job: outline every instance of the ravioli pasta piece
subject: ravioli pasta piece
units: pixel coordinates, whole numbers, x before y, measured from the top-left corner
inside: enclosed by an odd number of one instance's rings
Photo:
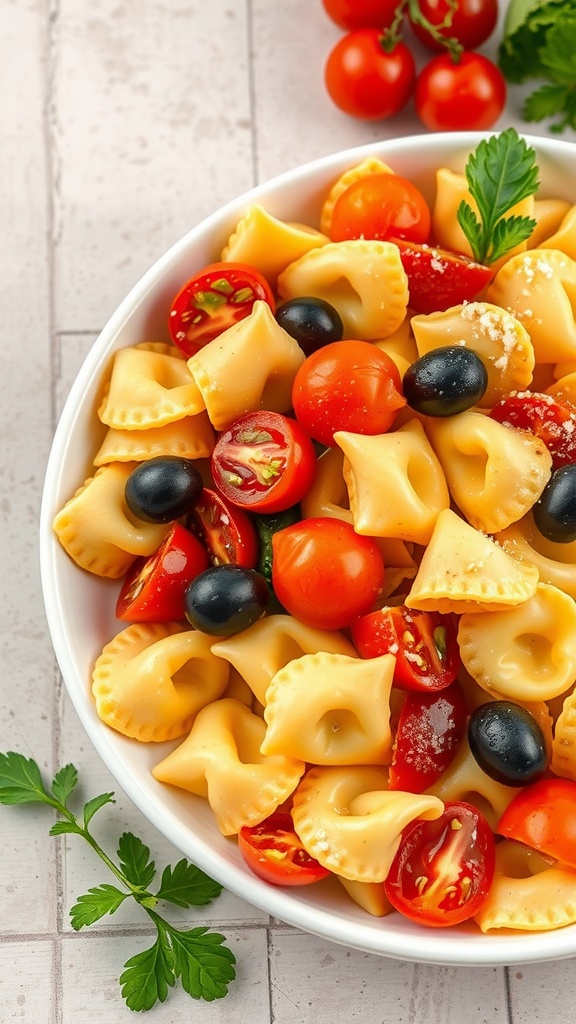
[[[451,496],[470,524],[487,533],[495,533],[521,518],[537,501],[550,477],[552,462],[550,454],[542,441],[531,433],[510,428],[478,412],[470,411],[446,418],[430,417],[426,425],[426,431],[442,467]]]
[[[572,690],[564,699],[562,709],[556,721],[554,736],[552,743],[552,752],[551,769],[556,775],[576,781],[576,693]]]
[[[370,536],[395,538],[424,545],[430,540],[438,514],[449,507],[450,499],[442,469],[419,421],[412,420],[396,431],[375,435],[365,435],[342,431],[335,432],[334,439],[344,453],[343,475],[347,486],[354,527],[357,533]]]
[[[303,224],[285,222],[275,217],[258,204],[250,207],[238,223],[221,254],[221,260],[227,262],[240,262],[254,267],[274,286],[280,272],[290,263],[299,258],[312,249],[325,245],[330,240],[322,232]]]
[[[576,261],[558,250],[540,248],[512,257],[502,266],[489,286],[487,293],[488,300],[508,309],[525,327],[529,335],[534,349],[536,361],[540,363],[555,363],[576,358]]]
[[[535,362],[534,349],[528,332],[513,312],[494,304],[495,300],[490,302],[473,302],[457,305],[445,311],[413,316],[411,321],[419,356],[437,348],[450,345],[461,345],[474,351],[485,365],[488,376],[488,385],[484,395],[478,404],[481,408],[490,408],[512,390],[524,390],[531,383]]]
[[[349,507],[348,493],[343,473],[344,454],[338,447],[327,449],[321,453],[317,460],[315,476],[311,487],[301,502],[301,510],[304,518],[325,517],[335,518],[352,523],[352,513]]]
[[[144,343],[139,345],[122,348],[115,354],[109,385],[98,412],[101,421],[109,427],[134,430],[154,428],[200,413],[204,407],[204,401],[187,367],[185,360],[174,346],[157,343]]]
[[[566,544],[557,543],[547,540],[536,527],[530,512],[518,522],[497,534],[495,539],[514,557],[534,566],[538,572],[541,582],[551,584],[576,600],[576,541]]]
[[[528,249],[544,247],[560,249],[572,258],[576,258],[576,206],[572,208],[568,201],[556,198],[539,200],[535,198],[534,203],[533,217],[536,222],[536,226],[529,238],[527,244]],[[566,236],[566,249],[560,242]],[[573,221],[572,228],[567,227],[571,219]],[[572,230],[575,235],[571,241]],[[571,218],[567,216],[573,211]]]
[[[397,367],[402,378],[406,370],[418,359],[418,353],[414,336],[411,325],[411,314],[408,312],[400,327],[385,339],[375,341],[374,344],[382,351],[389,355]]]
[[[573,260],[576,260],[576,205],[565,204],[567,208],[560,223],[556,224],[546,235],[541,238],[540,245],[541,248],[558,250],[562,252]]]
[[[136,461],[140,462],[160,456],[177,456],[189,459],[207,458],[211,455],[215,442],[215,435],[206,412],[202,412],[159,427],[141,430],[109,429],[93,461],[94,466],[100,466],[112,462]]]
[[[210,421],[216,430],[223,430],[244,413],[261,409],[284,412],[291,407],[292,384],[297,371],[305,357],[299,345],[277,322],[268,304],[263,301],[256,301],[250,314],[207,344],[188,360],[188,367],[203,397]]]
[[[432,537],[424,553],[414,582],[405,602],[408,606],[416,609],[456,613],[497,611],[504,607],[513,607],[526,601],[535,593],[539,575],[534,566],[517,562],[496,543],[460,518],[456,513],[449,509],[439,513]]]
[[[289,614],[272,614],[264,617],[243,631],[213,644],[212,650],[215,655],[228,661],[245,680],[256,698],[261,704],[265,703],[267,689],[273,677],[290,662],[305,655],[323,652],[357,658],[357,653],[353,645],[340,631],[318,629],[304,624]]]
[[[384,882],[373,883],[350,880],[340,876],[335,876],[352,900],[366,912],[375,917],[382,917],[391,912],[393,908],[386,895]]]
[[[189,730],[198,711],[223,693],[228,680],[228,666],[211,654],[210,648],[213,638],[197,630],[186,630],[177,623],[147,624],[130,625],[105,646],[94,667],[92,687],[98,715],[107,725],[126,736],[145,742],[162,742],[182,736]]]
[[[496,782],[482,771],[471,752],[467,738],[465,735],[454,759],[435,784],[426,791],[430,794],[434,795],[445,803],[453,801],[470,803],[478,808],[494,831],[500,818],[519,789]]]
[[[576,406],[576,370],[569,373],[563,374],[546,389],[549,394],[558,399],[564,399],[570,402]]]
[[[61,545],[72,559],[82,568],[96,575],[118,579],[124,575],[137,556],[150,555],[158,548],[171,525],[146,523],[133,516],[126,503],[124,494],[127,478],[136,467],[136,463],[114,463],[98,469],[76,492],[56,515],[53,521],[53,528]]]
[[[260,750],[265,754],[286,754],[317,765],[332,765],[385,764],[390,762],[392,753],[392,734],[390,726],[390,698],[395,662],[394,656],[387,654],[370,660],[346,655],[322,653],[308,654],[291,661],[274,675],[266,691],[264,718],[268,727]]]
[[[224,698],[208,705],[198,714],[188,738],[151,771],[155,778],[207,799],[215,815],[218,826],[223,835],[236,835],[244,825],[255,825],[267,817],[292,794],[306,767],[302,762],[283,756],[264,757],[260,752],[260,746],[265,730],[265,722],[242,703],[230,698]]]
[[[342,193],[357,181],[371,174],[393,173],[390,167],[374,156],[370,156],[343,172],[333,184],[323,203],[320,218],[320,229],[325,235],[330,236],[332,216],[335,203]]]
[[[408,286],[398,247],[386,241],[356,239],[331,243],[312,251],[288,266],[278,279],[278,291],[282,300],[309,295],[326,300],[336,308],[343,321],[345,337],[363,340],[384,339],[400,327],[406,316],[408,300]]]
[[[378,884],[386,879],[399,844],[402,830],[415,818],[435,819],[443,813],[444,804],[437,797],[388,790],[387,770],[373,766],[314,767],[308,771],[294,793],[292,814],[295,830],[308,853],[335,874],[352,881]]]
[[[537,856],[532,857],[518,849],[519,845],[505,840],[497,844],[495,876],[487,897],[474,918],[482,932],[503,928],[526,931],[545,931],[562,927],[576,922],[576,870],[547,862]]]

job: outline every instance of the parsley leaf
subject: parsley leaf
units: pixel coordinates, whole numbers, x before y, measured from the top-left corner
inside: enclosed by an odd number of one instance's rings
[[[176,978],[174,972],[174,957],[172,950],[163,933],[159,932],[156,941],[152,947],[137,954],[128,960],[120,977],[122,995],[129,1009],[136,1011],[150,1010],[157,1002],[163,1002],[167,999],[168,988],[174,986]]]
[[[77,901],[70,911],[70,917],[72,926],[75,930],[79,930],[83,927],[91,925],[105,915],[114,913],[126,898],[130,896],[130,892],[123,892],[116,887],[103,882],[100,886],[89,889],[87,893],[79,897]]]
[[[535,153],[512,127],[499,134],[481,141],[475,151],[469,156],[465,170],[469,191],[477,206],[479,216],[464,199],[457,210],[457,219],[469,242],[476,262],[491,264],[530,236],[535,226],[535,221],[530,218],[506,214],[517,204],[538,190],[538,169],[535,162]]]
[[[182,907],[198,906],[208,904],[222,892],[222,886],[210,878],[200,869],[183,858],[174,867],[168,866],[164,869],[161,880],[160,887],[156,894],[158,900],[164,900]]]
[[[77,784],[78,780],[78,774],[76,769],[73,764],[68,764],[58,771],[53,780],[52,785],[52,792],[61,803],[65,804],[71,795]]]
[[[44,803],[54,806],[55,802],[45,790],[38,765],[34,761],[14,752],[10,752],[6,754],[0,754],[0,803],[10,805],[29,803]]]
[[[154,862],[150,860],[150,850],[141,840],[130,833],[123,833],[119,839],[118,848],[118,855],[123,873],[132,884],[139,887],[146,888],[150,885],[156,874],[156,868]]]
[[[197,928],[187,931],[180,931],[170,928],[170,933],[175,960],[174,969],[176,976],[180,976],[183,988],[194,998],[201,998],[208,1001],[223,997],[226,993],[227,984],[236,976],[232,965],[235,961],[234,956],[228,948],[222,945],[224,937],[217,933],[208,933],[207,928]]]

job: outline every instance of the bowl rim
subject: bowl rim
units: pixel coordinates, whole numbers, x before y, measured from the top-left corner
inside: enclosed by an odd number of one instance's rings
[[[190,229],[142,275],[109,318],[83,362],[66,399],[55,430],[46,467],[39,519],[39,557],[42,594],[50,636],[65,686],[81,722],[99,756],[127,797],[174,847],[236,895],[287,924],[336,943],[386,957],[420,963],[456,966],[495,966],[543,962],[576,956],[576,925],[548,932],[545,944],[541,932],[482,934],[456,930],[450,934],[444,929],[419,929],[417,933],[389,927],[390,918],[373,919],[366,913],[366,924],[318,907],[311,908],[296,890],[277,889],[221,860],[204,841],[189,842],[176,815],[148,793],[130,771],[119,752],[118,739],[99,719],[95,724],[89,688],[79,678],[70,652],[63,623],[67,620],[57,570],[58,546],[52,527],[66,454],[77,424],[83,415],[82,398],[102,366],[103,356],[112,350],[127,320],[171,266],[176,265],[189,246],[210,237],[216,227],[271,193],[295,188],[314,177],[337,172],[371,155],[393,162],[394,157],[424,150],[427,154],[447,149],[465,154],[494,132],[466,132],[413,135],[355,146],[323,156],[275,176],[234,198]],[[574,142],[519,133],[539,154],[564,159],[576,153]]]

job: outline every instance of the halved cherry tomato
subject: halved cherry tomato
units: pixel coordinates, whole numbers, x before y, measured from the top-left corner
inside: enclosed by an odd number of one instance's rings
[[[374,658],[386,653],[394,653],[397,657],[393,684],[401,689],[412,691],[436,691],[444,689],[454,681],[461,664],[457,639],[457,619],[451,615],[410,609],[403,605],[394,607],[384,607],[354,621],[351,626],[352,641],[363,658]]]
[[[385,571],[379,548],[373,538],[358,535],[349,523],[333,518],[319,517],[304,520],[275,533],[272,539],[272,585],[277,598],[285,609],[296,618],[308,625],[323,629],[342,629],[372,607],[383,586]]]
[[[248,413],[234,421],[219,437],[212,453],[211,468],[215,484],[228,500],[235,505],[255,511],[268,513],[281,511],[300,501],[308,491],[314,478],[316,467],[316,457],[313,443],[298,422],[277,412],[258,411]]]
[[[187,525],[200,539],[208,553],[210,564],[217,565],[232,563],[248,568],[255,568],[258,560],[259,545],[256,528],[247,514],[227,500],[224,496],[209,488],[204,488],[197,503],[188,515]]]
[[[294,829],[291,815],[287,812],[277,811],[256,826],[243,826],[238,835],[239,849],[249,868],[260,878],[269,883],[282,886],[297,886],[315,883],[328,875],[329,871],[307,853]]]
[[[440,692],[408,693],[403,704],[396,731],[392,761],[389,773],[389,788],[417,793],[423,792],[435,783],[455,757],[466,731],[467,719],[467,708],[464,693],[459,683],[455,682]]]
[[[385,883],[385,892],[392,905],[409,919],[431,927],[448,927],[472,918],[485,900],[493,879],[495,859],[495,840],[488,823],[476,808],[464,802],[446,802],[443,815],[434,820],[416,820],[403,830],[400,845]]]
[[[561,778],[548,778],[536,782],[517,793],[504,812],[497,826],[497,833],[509,839],[513,839],[552,857],[565,865],[576,868],[576,781]]]
[[[403,266],[408,278],[409,292],[409,306],[416,313],[425,314],[445,310],[452,306],[474,300],[492,279],[494,272],[491,268],[479,263],[464,255],[426,245],[419,245],[402,239],[392,238],[399,249]]]
[[[168,325],[172,341],[188,358],[207,343],[251,313],[255,301],[264,300],[274,311],[275,300],[270,286],[265,278],[254,268],[246,264],[230,262],[220,262],[206,266],[189,280],[176,295],[170,309]]]
[[[552,458],[554,469],[576,462],[576,409],[566,400],[560,400],[548,394],[533,392],[516,392],[504,397],[492,409],[490,415],[494,419],[509,426],[528,431],[538,437],[546,446]]]
[[[431,220],[430,210],[423,195],[411,181],[395,174],[384,172],[362,176],[346,188],[337,199],[332,212],[330,235],[334,242],[361,238],[387,240],[394,237],[422,244],[429,239]]]
[[[207,550],[192,533],[178,523],[175,523],[156,552],[150,556],[137,559],[126,575],[116,604],[116,618],[129,622],[154,622],[175,621],[185,619],[184,594],[188,584],[209,566]]]
[[[309,356],[300,366],[295,376],[292,393],[292,403],[297,419],[309,436],[329,447],[334,445],[334,432],[340,430],[364,434],[377,434],[386,432],[393,423],[397,411],[407,403],[401,392],[401,383],[399,371],[390,356],[368,341],[346,340],[326,345]]]

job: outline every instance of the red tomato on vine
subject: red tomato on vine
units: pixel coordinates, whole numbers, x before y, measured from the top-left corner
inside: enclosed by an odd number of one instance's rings
[[[397,42],[388,53],[383,43],[382,30],[367,27],[348,33],[339,40],[329,54],[324,71],[326,90],[336,106],[349,115],[366,120],[382,120],[394,116],[406,105],[412,94],[416,73],[414,57],[409,49],[403,42]]]
[[[376,28],[381,29],[388,26],[392,23],[399,0],[322,0],[325,11],[334,23],[343,29],[349,31],[364,28]]]
[[[426,65],[417,78],[414,96],[416,111],[420,119],[429,130],[436,131],[486,130],[492,127],[503,111],[506,100],[506,84],[503,74],[495,64],[482,54],[474,52],[463,52],[456,64],[447,52],[434,58]]]
[[[459,0],[453,11],[449,25],[442,27],[449,15],[452,4],[447,0],[417,0],[417,6],[420,18],[416,18],[416,12],[409,9],[409,18],[412,29],[417,38],[430,49],[439,52],[445,48],[442,41],[435,38],[421,21],[426,20],[445,38],[455,38],[465,50],[475,49],[481,46],[491,35],[496,25],[498,17],[498,0]]]

